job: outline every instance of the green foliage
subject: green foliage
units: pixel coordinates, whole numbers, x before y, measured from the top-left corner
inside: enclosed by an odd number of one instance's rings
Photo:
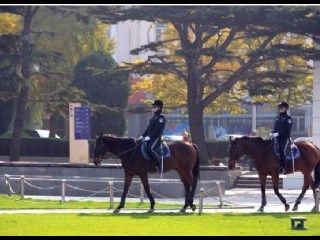
[[[36,137],[30,137],[30,135],[23,132],[21,140],[21,156],[32,156],[55,157],[69,157],[69,141],[65,139],[42,138]],[[10,143],[12,134],[7,133],[2,137],[0,139],[0,156],[9,156]]]
[[[211,142],[206,142],[206,147],[208,155],[208,158],[211,159],[214,157],[219,158],[224,158],[228,157],[228,153],[229,141],[209,141]]]
[[[124,109],[126,108],[130,92],[129,76],[127,72],[118,72],[112,71],[118,66],[110,54],[98,51],[81,60],[76,66],[74,72],[74,80],[73,85],[78,88],[84,91],[88,100],[93,104],[92,131],[93,135],[101,132],[114,134],[122,136],[125,131],[125,124]]]

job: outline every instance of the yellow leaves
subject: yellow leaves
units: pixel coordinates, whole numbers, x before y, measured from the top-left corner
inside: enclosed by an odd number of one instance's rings
[[[22,17],[14,14],[2,13],[0,13],[0,35],[12,34],[16,34],[22,31]]]
[[[177,76],[172,74],[166,75],[154,75],[147,77],[141,78],[143,79],[132,86],[132,92],[139,91],[143,91],[155,94],[155,98],[166,99],[167,107],[175,107],[180,106],[186,103],[187,91],[186,87],[185,82],[177,78]]]

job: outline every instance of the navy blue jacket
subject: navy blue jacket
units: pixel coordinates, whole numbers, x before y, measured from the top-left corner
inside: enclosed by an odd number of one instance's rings
[[[276,118],[275,120],[275,124],[273,133],[279,133],[278,139],[280,140],[289,139],[291,135],[292,123],[292,117],[285,112],[284,113],[280,113]]]
[[[164,128],[165,128],[166,120],[164,115],[160,111],[156,111],[158,112],[155,112],[152,118],[150,119],[149,124],[147,128],[143,134],[143,137],[149,136],[152,139],[160,138],[162,136]]]

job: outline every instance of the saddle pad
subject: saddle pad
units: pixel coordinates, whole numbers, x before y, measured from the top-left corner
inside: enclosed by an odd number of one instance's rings
[[[296,159],[300,157],[300,152],[297,146],[293,143],[287,147],[286,152],[286,160],[291,160],[293,159],[291,158]],[[278,146],[274,146],[274,151],[278,158],[280,158],[279,151],[277,150],[279,150]]]
[[[142,154],[146,160],[151,160],[151,157],[147,150],[147,142],[143,142],[141,146],[141,150]],[[165,143],[167,142],[163,142],[162,144],[163,150],[163,159],[170,157],[171,153],[170,152],[169,146]],[[160,144],[156,149],[156,154],[158,158],[158,160],[161,160],[162,156],[161,155],[161,149]]]

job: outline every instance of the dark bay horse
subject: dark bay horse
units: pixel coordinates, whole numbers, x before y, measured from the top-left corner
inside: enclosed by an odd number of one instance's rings
[[[244,155],[250,156],[254,163],[259,176],[261,187],[261,195],[262,193],[261,205],[258,211],[262,212],[267,203],[265,193],[267,176],[270,175],[272,179],[273,188],[274,192],[285,206],[285,211],[288,211],[290,207],[285,198],[279,192],[279,172],[280,162],[273,150],[272,145],[273,140],[269,139],[265,140],[259,137],[251,137],[245,136],[240,138],[230,139],[229,152],[229,168],[234,169],[236,161],[240,159]],[[308,188],[311,187],[316,203],[316,188],[319,187],[320,181],[320,151],[313,143],[305,141],[300,141],[295,143],[300,152],[300,157],[295,159],[293,163],[292,159],[287,161],[287,174],[293,173],[293,171],[302,173],[304,177],[304,181],[301,193],[296,200],[294,205],[291,211],[296,211]],[[311,172],[314,171],[314,180],[312,177]],[[316,207],[315,205],[312,211],[315,211]]]
[[[140,149],[142,142],[138,141],[134,138],[119,137],[104,135],[100,134],[96,139],[94,151],[94,165],[100,165],[102,160],[106,155],[109,152],[121,159],[121,163],[125,173],[125,177],[124,188],[119,206],[115,210],[115,212],[119,212],[121,208],[124,208],[127,194],[134,176],[138,176],[143,184],[146,193],[150,201],[150,213],[154,210],[155,201],[151,193],[148,178],[148,174],[152,170],[151,161],[148,161],[144,158]],[[185,190],[185,203],[180,212],[185,212],[189,205],[194,212],[197,207],[193,204],[193,200],[197,185],[198,180],[200,176],[200,164],[198,151],[196,145],[183,141],[174,141],[167,143],[170,149],[171,155],[163,160],[163,173],[173,170],[177,171],[184,186]]]

